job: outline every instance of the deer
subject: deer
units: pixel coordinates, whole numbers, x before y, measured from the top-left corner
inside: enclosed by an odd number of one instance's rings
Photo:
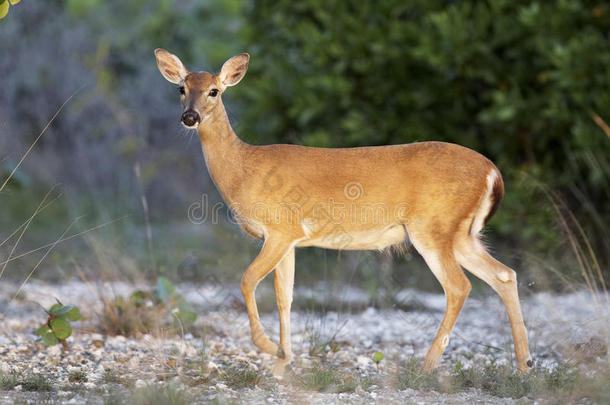
[[[409,244],[420,254],[442,287],[446,298],[446,311],[421,368],[428,373],[435,369],[446,347],[460,311],[471,290],[471,284],[463,269],[484,281],[499,295],[506,309],[511,328],[518,372],[523,375],[533,365],[519,299],[516,272],[490,255],[482,241],[481,231],[497,210],[504,195],[504,183],[499,169],[484,156],[463,146],[441,142],[417,142],[408,144],[346,148],[321,148],[289,144],[251,145],[241,140],[232,128],[222,100],[225,89],[238,84],[246,74],[250,57],[246,52],[232,57],[223,64],[219,73],[189,72],[177,56],[163,49],[155,49],[155,56],[159,71],[165,79],[178,86],[182,108],[181,123],[188,129],[197,130],[208,170],[217,189],[232,211],[240,227],[249,235],[263,241],[261,250],[244,272],[240,285],[247,311],[253,344],[261,350],[277,357],[272,372],[281,379],[293,356],[290,335],[290,319],[295,269],[295,248],[309,246],[342,250],[384,250]],[[279,318],[279,344],[272,341],[266,334],[260,321],[255,295],[257,284],[272,271]]]

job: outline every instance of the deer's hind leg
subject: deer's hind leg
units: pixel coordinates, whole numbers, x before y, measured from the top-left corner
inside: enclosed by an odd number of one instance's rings
[[[492,287],[500,296],[506,308],[512,332],[518,371],[524,375],[533,364],[530,355],[527,336],[520,305],[518,294],[516,272],[489,255],[476,236],[468,235],[460,239],[456,245],[455,254],[460,264],[469,271]]]
[[[462,307],[471,290],[471,284],[456,260],[450,245],[441,244],[437,244],[433,241],[419,241],[412,238],[413,244],[442,286],[446,296],[446,311],[440,326],[432,344],[426,356],[423,367],[425,371],[429,372],[436,368],[440,357],[449,343],[450,336]]]

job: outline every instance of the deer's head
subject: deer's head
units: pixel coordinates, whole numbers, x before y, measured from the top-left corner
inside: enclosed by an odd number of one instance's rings
[[[217,75],[206,72],[189,72],[178,57],[163,49],[156,49],[155,54],[159,70],[164,77],[170,82],[178,85],[183,110],[181,121],[187,128],[194,129],[205,122],[212,116],[215,109],[221,101],[221,95],[227,87],[236,85],[244,76],[247,70],[250,55],[243,53],[235,56],[226,61]]]

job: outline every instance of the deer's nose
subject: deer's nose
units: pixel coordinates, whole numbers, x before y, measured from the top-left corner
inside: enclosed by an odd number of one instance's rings
[[[200,121],[200,118],[198,113],[192,110],[187,110],[189,111],[185,111],[182,115],[181,120],[183,124],[189,127],[196,125],[196,123]]]

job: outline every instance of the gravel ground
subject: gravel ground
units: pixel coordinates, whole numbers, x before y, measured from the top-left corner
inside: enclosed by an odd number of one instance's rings
[[[210,383],[188,388],[201,403],[215,398],[260,403],[391,403],[395,402],[424,403],[451,403],[474,402],[514,403],[513,399],[501,399],[473,389],[452,395],[390,388],[396,364],[413,358],[422,359],[431,343],[444,312],[444,296],[408,290],[399,291],[396,301],[418,310],[376,309],[368,306],[368,296],[362,291],[348,287],[337,294],[322,287],[312,290],[296,289],[294,299],[325,300],[330,294],[348,308],[367,308],[357,312],[327,312],[323,314],[300,311],[298,305],[293,308],[292,318],[294,361],[291,368],[296,374],[320,361],[318,357],[309,355],[310,342],[334,339],[336,349],[326,355],[327,364],[356,378],[375,377],[377,381],[388,381],[388,386],[373,386],[366,390],[338,394],[310,392],[280,381],[269,386],[235,390],[216,377],[219,371],[239,364],[258,370],[270,370],[274,360],[271,356],[259,353],[251,343],[247,318],[237,286],[199,285],[178,285],[177,289],[199,314],[194,330],[206,330],[205,338],[188,333],[183,336],[143,335],[133,338],[100,335],[95,316],[101,309],[100,290],[108,297],[133,291],[135,287],[121,283],[94,285],[73,281],[60,285],[49,285],[33,281],[26,286],[18,300],[8,303],[18,286],[3,281],[0,288],[0,372],[47,376],[55,390],[49,393],[29,392],[19,385],[10,391],[0,391],[0,403],[51,401],[60,403],[103,402],[104,393],[117,385],[109,381],[109,374],[127,379],[137,387],[156,381],[168,381],[179,386],[185,378],[205,375]],[[595,337],[606,337],[610,312],[607,306],[596,302],[587,291],[564,295],[540,293],[522,299],[532,356],[541,367],[554,368],[566,349]],[[452,369],[459,361],[465,368],[492,361],[498,364],[513,365],[512,337],[504,308],[496,295],[485,297],[470,297],[460,315],[450,343],[440,362],[441,371]],[[47,319],[41,306],[50,307],[56,299],[78,306],[90,320],[77,323],[73,336],[68,341],[72,350],[64,353],[60,345],[46,348],[33,333]],[[260,317],[270,335],[277,341],[277,313],[265,313]],[[68,379],[77,372],[83,372],[87,380],[76,384]],[[376,351],[384,352],[385,358],[378,367],[371,358]],[[272,292],[263,284],[257,297],[264,297]],[[201,355],[205,344],[205,358]]]

